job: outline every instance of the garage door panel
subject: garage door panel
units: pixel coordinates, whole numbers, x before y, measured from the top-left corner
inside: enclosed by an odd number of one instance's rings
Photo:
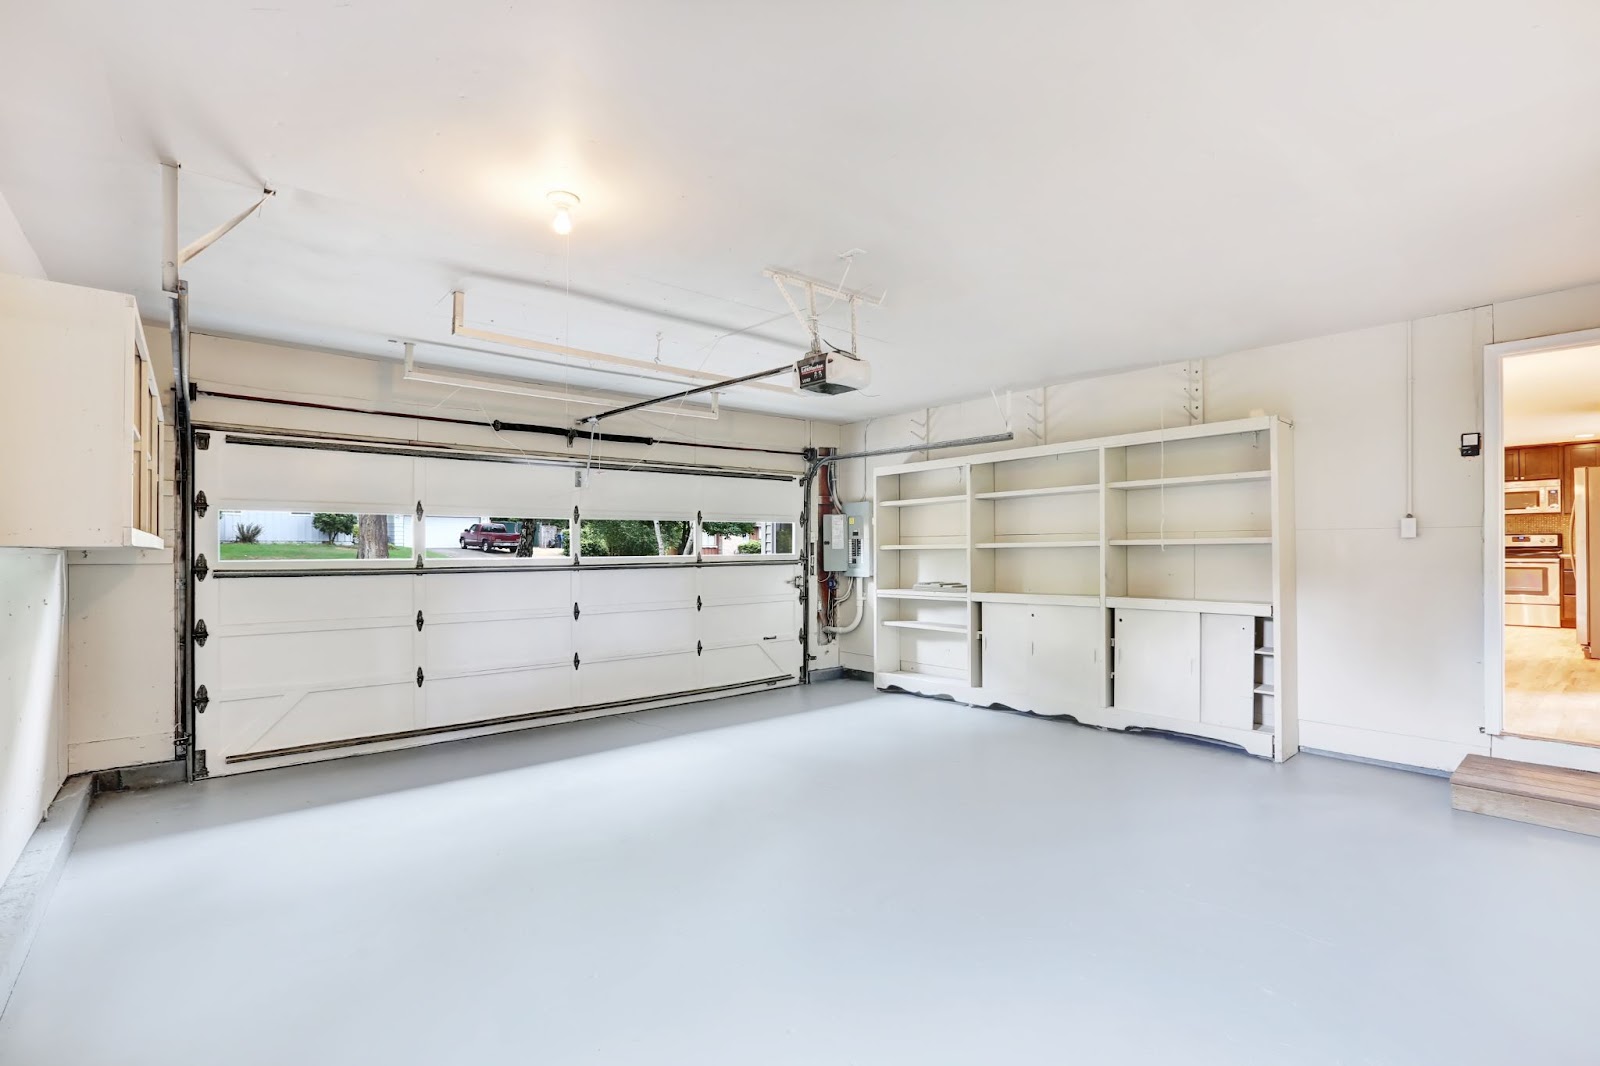
[[[487,573],[433,574],[421,578],[428,616],[465,616],[520,612],[569,615],[573,601],[570,567],[553,572],[518,571]]]
[[[249,446],[225,443],[220,459],[220,482],[211,494],[215,506],[367,513],[410,513],[418,499],[414,491],[414,461],[411,457],[308,449]]]
[[[700,658],[700,685],[705,688],[765,680],[776,676],[797,674],[799,662],[799,641],[792,640],[756,643],[720,648],[707,648]]]
[[[708,606],[701,614],[701,640],[708,646],[747,642],[769,638],[790,639],[797,633],[799,626],[797,605],[787,601],[769,602],[719,607]]]
[[[455,724],[570,707],[576,703],[576,672],[569,661],[557,666],[432,679],[428,680],[427,725],[434,726]]]
[[[225,756],[210,763],[211,773],[224,773],[256,767],[254,762],[230,763],[226,755],[244,755],[288,747],[317,744],[407,730],[415,726],[414,684],[399,683],[359,688],[302,689],[256,698],[215,700],[207,710],[206,725],[215,727],[208,737],[208,745]]]
[[[420,461],[422,485],[419,496],[430,514],[476,514],[570,516],[574,503],[573,471],[570,467],[544,466],[522,463],[477,462],[429,458]]]
[[[585,612],[614,608],[630,609],[660,605],[694,605],[696,596],[696,570],[688,566],[670,566],[656,569],[627,569],[581,573],[576,581],[577,601]]]
[[[715,563],[698,568],[699,594],[706,603],[740,602],[764,598],[787,599],[798,603],[798,591],[792,581],[799,571],[798,565],[742,565],[735,563]]]
[[[684,608],[668,609],[647,609],[590,614],[587,610],[576,624],[576,649],[581,659],[598,661],[694,650],[697,637],[696,613],[692,605]]]
[[[214,637],[217,647],[214,663],[224,690],[274,688],[374,682],[404,678],[414,657],[412,628],[406,625],[351,630],[300,632],[228,636],[225,632]]]
[[[553,619],[517,619],[488,622],[429,624],[424,629],[424,659],[430,670],[441,673],[491,670],[562,663],[570,670],[573,647],[571,619],[566,616]]]
[[[698,656],[691,650],[686,653],[679,653],[583,664],[577,672],[579,702],[585,705],[639,699],[698,688]]]
[[[402,620],[413,615],[411,578],[402,576],[354,576],[300,577],[289,579],[219,579],[216,583],[218,609],[226,623],[232,625],[269,622],[306,622],[343,619],[387,619]]]

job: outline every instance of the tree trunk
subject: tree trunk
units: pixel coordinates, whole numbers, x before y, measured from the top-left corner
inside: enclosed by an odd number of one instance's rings
[[[388,558],[390,540],[389,515],[364,515],[358,517],[357,559]]]

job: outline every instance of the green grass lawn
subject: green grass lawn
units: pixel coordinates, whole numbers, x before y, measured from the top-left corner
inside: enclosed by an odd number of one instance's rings
[[[355,560],[357,556],[354,545],[336,545],[320,543],[240,543],[228,542],[219,546],[222,560]],[[390,545],[389,559],[411,559],[413,554],[411,547]],[[427,558],[446,558],[442,552],[428,552]]]

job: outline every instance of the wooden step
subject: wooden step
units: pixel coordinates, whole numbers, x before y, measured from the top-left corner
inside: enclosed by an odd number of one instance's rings
[[[1452,806],[1457,809],[1600,837],[1600,774],[1469,754],[1451,777]]]

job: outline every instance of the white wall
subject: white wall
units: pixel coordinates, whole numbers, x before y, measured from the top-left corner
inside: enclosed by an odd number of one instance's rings
[[[67,763],[64,703],[62,695],[63,629],[66,605],[66,569],[62,551],[0,549],[0,882],[4,881],[65,777]]]
[[[174,719],[174,572],[169,552],[71,553],[71,664],[69,686],[69,766],[73,773],[173,758]],[[555,403],[404,381],[399,363],[194,334],[192,378],[202,388],[467,419],[569,424],[573,416]],[[202,397],[195,407],[196,421],[396,437],[580,457],[588,454],[587,444],[569,450],[562,438],[512,434],[401,417],[380,418]],[[616,420],[615,433],[798,450],[808,445],[837,446],[840,426],[726,410],[716,422],[650,414]],[[683,447],[622,445],[607,441],[595,451],[598,458],[648,459],[798,471],[804,464],[784,456]],[[171,429],[164,443],[163,530],[173,529]],[[168,351],[168,335],[159,323],[144,324],[151,351]],[[836,647],[818,649],[814,669],[837,665]],[[157,359],[157,365],[170,389],[170,363]],[[445,543],[452,544],[461,526],[452,524]]]
[[[1487,752],[1482,681],[1484,459],[1459,457],[1459,434],[1482,429],[1482,345],[1600,326],[1600,286],[1589,287],[1203,360],[1205,417],[1209,422],[1243,417],[1259,409],[1294,421],[1302,745],[1430,767],[1451,768],[1468,752]],[[1019,446],[1186,423],[1183,367],[1172,366],[1059,384],[1009,396],[1009,424]],[[881,447],[918,438],[925,420],[932,440],[1008,429],[1004,394],[846,427],[844,449]],[[1423,532],[1417,540],[1400,540],[1396,526],[1405,509],[1405,357],[1409,329],[1415,368],[1415,510]],[[843,643],[842,665],[870,671],[872,626],[866,625]],[[868,491],[862,462],[841,469],[841,495],[854,500]]]
[[[4,196],[0,193],[0,272],[45,280],[46,275],[41,262]]]

